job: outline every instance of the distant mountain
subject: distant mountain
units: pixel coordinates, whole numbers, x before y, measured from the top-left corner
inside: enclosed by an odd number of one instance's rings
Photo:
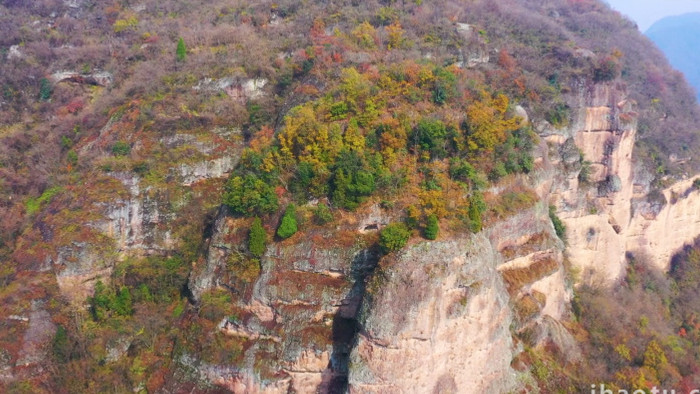
[[[673,66],[684,73],[688,81],[695,89],[700,99],[700,13],[689,13],[683,15],[668,17],[662,19],[654,23],[645,33],[665,54]]]

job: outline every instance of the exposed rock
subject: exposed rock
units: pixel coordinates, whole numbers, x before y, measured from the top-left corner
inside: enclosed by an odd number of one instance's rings
[[[81,0],[64,0],[63,3],[66,7],[77,9],[81,7]]]
[[[69,246],[59,248],[58,252],[54,261],[57,282],[62,294],[66,296],[76,304],[82,305],[88,297],[92,295],[95,283],[99,280],[105,281],[109,278],[113,267],[105,262],[105,260],[100,252],[95,246],[84,243],[79,243],[75,242]]]
[[[11,59],[15,58],[16,59],[20,59],[24,56],[19,49],[21,47],[18,45],[11,45],[6,55],[8,60]]]
[[[594,85],[589,91],[580,91],[579,110],[568,130],[562,130],[560,135],[573,137],[547,140],[559,145],[559,160],[575,164],[575,154],[570,145],[572,140],[585,159],[591,162],[589,180],[595,188],[579,184],[577,177],[580,167],[569,166],[570,173],[562,175],[553,183],[551,192],[559,214],[567,226],[568,252],[570,260],[583,272],[582,280],[612,284],[624,275],[627,252],[647,255],[657,268],[668,270],[672,255],[700,235],[700,197],[693,185],[694,177],[677,183],[660,192],[649,191],[650,174],[634,167],[632,156],[636,133],[636,118],[631,101],[626,99],[624,88],[613,83]],[[548,136],[557,134],[543,127],[539,130]]]
[[[113,173],[114,177],[121,181],[129,193],[129,199],[121,199],[105,204],[105,220],[99,221],[93,224],[106,235],[115,239],[118,250],[122,251],[130,249],[146,252],[172,249],[174,242],[169,231],[158,225],[168,222],[170,214],[166,214],[160,207],[162,203],[156,196],[152,196],[141,190],[139,177],[129,173]]]
[[[88,74],[75,71],[59,71],[51,75],[51,78],[54,83],[67,82],[71,82],[83,84],[95,85],[105,87],[111,85],[113,82],[113,75],[108,72],[96,72]]]
[[[55,333],[56,327],[51,320],[51,315],[40,306],[35,303],[32,307],[32,311],[29,317],[29,327],[24,333],[22,340],[22,347],[16,365],[22,367],[45,362],[47,345],[53,337]]]
[[[217,79],[205,78],[192,88],[195,90],[213,92],[224,92],[235,100],[243,102],[247,100],[262,97],[264,94],[263,88],[269,81],[263,78],[243,79],[236,77],[224,77],[226,78]]]
[[[194,164],[182,164],[178,167],[180,176],[182,177],[182,184],[188,186],[194,183],[202,180],[223,177],[227,175],[234,169],[237,162],[237,158],[231,157],[222,157],[220,158],[201,162]]]
[[[127,352],[132,342],[126,338],[119,338],[111,345],[107,347],[107,354],[104,360],[108,362],[113,362],[117,361],[123,357]]]
[[[517,373],[510,365],[516,350],[511,337],[510,327],[513,318],[504,284],[494,265],[498,260],[497,253],[483,234],[442,242],[422,243],[408,248],[383,265],[382,271],[370,286],[371,301],[363,307],[363,331],[359,334],[358,344],[352,352],[349,379],[350,393],[431,392],[446,385],[458,392],[509,392],[517,387]]]
[[[553,183],[552,197],[558,208],[558,214],[567,226],[568,251],[570,259],[584,274],[583,280],[591,280],[596,277],[606,283],[614,283],[624,272],[626,247],[624,238],[630,221],[632,201],[634,195],[632,154],[636,133],[636,115],[631,111],[630,102],[625,100],[626,93],[623,87],[612,83],[595,85],[589,90],[581,89],[575,108],[579,108],[568,130],[563,132],[573,137],[566,140],[565,146],[573,140],[584,159],[591,162],[589,182],[599,182],[595,189],[580,184],[577,177],[581,167],[570,167],[570,173],[563,175]],[[573,155],[560,150],[562,156],[573,162]],[[619,122],[620,113],[626,114],[631,121]]]
[[[201,153],[205,155],[209,155],[213,153],[215,146],[211,143],[202,142],[198,141],[196,135],[186,134],[177,134],[161,138],[161,142],[169,149],[173,149],[178,147],[187,146],[191,146],[198,150]]]
[[[364,234],[369,232],[382,230],[381,229],[390,223],[390,218],[385,215],[378,204],[374,204],[370,209],[369,213],[361,219],[357,228],[357,231]]]
[[[576,56],[576,57],[585,58],[595,58],[596,56],[594,52],[588,49],[584,48],[576,48],[574,52]]]
[[[700,191],[692,185],[700,176],[695,177],[681,181],[663,190],[662,194],[667,202],[655,215],[648,211],[649,215],[637,214],[630,221],[626,246],[627,250],[649,256],[653,265],[666,272],[670,267],[671,257],[687,244],[691,244],[700,233]]]
[[[486,42],[475,27],[466,23],[457,23],[454,28],[460,36],[464,39],[466,43],[465,47],[458,50],[457,56],[458,60],[456,65],[461,68],[472,68],[482,64],[487,64],[490,60],[489,48]]]
[[[263,340],[271,340],[275,342],[280,342],[280,338],[272,336],[267,335],[263,335],[257,332],[250,330],[243,326],[226,318],[221,321],[219,325],[219,330],[226,335],[239,337],[254,341],[262,339]]]
[[[210,241],[205,262],[203,266],[194,266],[188,282],[188,287],[194,298],[199,300],[204,292],[215,288],[217,285],[215,281],[215,273],[217,269],[225,265],[226,259],[234,247],[226,242],[226,235],[232,233],[236,230],[231,227],[227,209],[222,207],[219,212],[213,226],[213,235]]]
[[[574,363],[582,360],[582,353],[575,339],[562,323],[558,320],[547,315],[545,315],[533,328],[532,336],[535,343],[542,344],[539,346],[545,346],[557,356],[562,363]]]
[[[529,116],[526,110],[520,105],[516,105],[514,109],[514,115],[520,118],[521,118],[521,126],[525,126],[529,124]]]
[[[205,78],[199,81],[198,84],[193,87],[194,90],[202,91],[217,92],[222,92],[226,89],[230,87],[238,80],[234,77],[226,77],[219,79]]]

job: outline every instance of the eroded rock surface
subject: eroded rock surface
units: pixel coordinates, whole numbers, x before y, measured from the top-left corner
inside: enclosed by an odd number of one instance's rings
[[[506,392],[517,386],[517,373],[509,366],[516,350],[510,332],[513,316],[509,306],[509,297],[502,280],[496,269],[497,253],[483,234],[445,242],[422,243],[410,248],[396,256],[374,280],[369,302],[364,309],[363,330],[351,357],[350,381],[351,393],[414,393],[434,392],[446,384],[457,392]]]

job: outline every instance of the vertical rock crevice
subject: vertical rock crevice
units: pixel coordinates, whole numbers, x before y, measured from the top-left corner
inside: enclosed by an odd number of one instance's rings
[[[362,250],[355,255],[351,265],[351,276],[354,283],[348,295],[342,302],[333,319],[332,331],[333,349],[330,361],[330,370],[332,371],[328,388],[328,393],[335,394],[345,393],[348,389],[348,377],[351,351],[356,346],[361,325],[358,320],[360,311],[366,296],[367,284],[375,270],[381,257],[379,246],[374,247]]]

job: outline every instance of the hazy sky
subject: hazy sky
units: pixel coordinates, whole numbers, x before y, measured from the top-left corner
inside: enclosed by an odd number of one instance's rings
[[[700,0],[603,0],[608,2],[613,8],[628,16],[638,24],[639,28],[642,32],[646,31],[654,22],[666,16],[677,15],[690,12],[700,12]]]

